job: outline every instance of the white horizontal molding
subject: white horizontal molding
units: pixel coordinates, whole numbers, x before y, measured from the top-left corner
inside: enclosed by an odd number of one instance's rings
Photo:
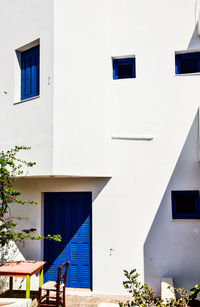
[[[154,139],[155,138],[151,135],[117,135],[110,137],[115,140],[133,140],[150,141]]]

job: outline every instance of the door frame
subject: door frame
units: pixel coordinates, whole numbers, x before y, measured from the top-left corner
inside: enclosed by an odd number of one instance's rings
[[[90,193],[91,195],[91,227],[90,236],[91,248],[91,252],[90,257],[91,257],[90,261],[91,275],[91,283],[90,288],[70,288],[73,289],[83,289],[93,291],[93,193],[90,189],[90,191],[79,190],[67,191],[54,191],[50,190],[52,191],[46,191],[41,193],[41,205],[42,203],[41,210],[41,232],[44,236],[44,227],[45,223],[44,219],[45,217],[44,213],[45,209],[45,197],[44,197],[46,193],[58,193],[56,194],[63,193]],[[41,240],[41,259],[45,260],[44,259],[44,240]]]

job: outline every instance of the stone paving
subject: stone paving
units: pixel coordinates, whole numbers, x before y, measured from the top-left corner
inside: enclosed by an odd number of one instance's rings
[[[66,307],[96,307],[101,303],[117,303],[123,301],[125,301],[129,298],[124,296],[119,296],[101,295],[82,296],[74,295],[66,295]]]
[[[101,303],[117,303],[122,301],[126,301],[128,300],[128,296],[107,295],[100,295],[94,294],[91,292],[86,292],[82,291],[77,295],[75,291],[73,295],[73,291],[69,293],[67,293],[66,294],[66,307],[96,307]],[[31,297],[33,301],[32,307],[37,307],[37,299],[36,301],[37,295],[37,291],[31,291]],[[25,291],[18,291],[14,290],[13,297],[21,298],[25,298]],[[8,297],[9,295],[8,290],[0,295],[0,297]],[[68,288],[67,291],[68,292]]]

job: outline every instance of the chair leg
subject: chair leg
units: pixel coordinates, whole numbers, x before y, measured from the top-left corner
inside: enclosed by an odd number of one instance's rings
[[[38,299],[38,307],[40,307],[41,293],[42,289],[41,291],[41,288],[39,288]]]
[[[63,307],[65,307],[65,285],[63,288]]]
[[[47,296],[49,296],[50,291],[48,289],[47,292]],[[47,298],[46,301],[47,304],[49,304],[49,298]]]
[[[60,306],[60,302],[59,298],[56,298],[56,307],[59,307]]]

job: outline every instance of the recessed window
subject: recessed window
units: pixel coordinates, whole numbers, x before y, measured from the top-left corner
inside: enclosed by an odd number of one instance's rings
[[[132,78],[136,78],[136,72],[135,57],[130,57],[128,58],[119,58],[113,59],[113,79],[121,79]]]
[[[175,73],[177,74],[181,74],[196,73],[200,72],[200,52],[193,52],[191,53],[177,53],[175,56]]]
[[[39,45],[37,45],[25,51],[21,52],[21,100],[23,100],[31,98],[39,95],[39,73],[40,75],[39,68]]]
[[[171,195],[172,199],[172,218],[175,219],[200,219],[200,202],[199,191],[172,191]]]

